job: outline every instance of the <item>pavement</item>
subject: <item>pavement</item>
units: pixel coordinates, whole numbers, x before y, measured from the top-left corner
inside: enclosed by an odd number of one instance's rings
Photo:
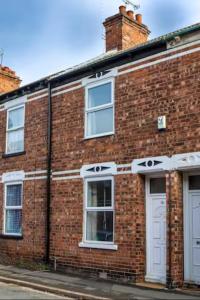
[[[73,298],[64,298],[60,296],[58,296],[54,294],[50,294],[46,292],[41,292],[33,290],[29,288],[26,288],[11,284],[0,283],[0,299],[18,299],[22,300],[24,299],[28,300],[35,299],[50,299],[48,300],[66,299],[70,300]]]
[[[200,299],[200,290],[185,291],[181,290],[173,291],[168,291],[163,287],[151,288],[141,286],[120,284],[115,283],[98,279],[93,279],[79,276],[75,276],[68,274],[62,274],[49,271],[32,271],[12,266],[8,266],[0,265],[0,283],[10,286],[33,289],[36,291],[43,293],[41,297],[35,299],[52,299],[49,294],[52,294],[63,297],[63,299],[74,299],[103,300],[114,299],[118,300],[129,299],[147,300],[156,299]],[[48,295],[46,293],[46,298],[42,298],[46,292]],[[2,288],[0,284],[0,296]],[[6,298],[9,299],[18,299],[16,298]],[[28,297],[23,299],[29,299]]]

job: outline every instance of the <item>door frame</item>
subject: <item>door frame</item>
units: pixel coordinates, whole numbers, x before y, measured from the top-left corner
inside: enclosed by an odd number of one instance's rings
[[[155,282],[165,284],[166,282],[166,273],[165,276],[165,281],[161,280],[158,280],[156,277],[154,280],[153,276],[149,276],[150,274],[151,264],[151,260],[150,247],[147,246],[150,245],[151,235],[151,227],[149,226],[148,225],[150,221],[150,215],[149,215],[151,204],[149,200],[151,196],[150,191],[150,179],[153,178],[161,178],[166,177],[166,174],[164,173],[156,173],[154,174],[146,175],[145,178],[145,203],[146,213],[145,211],[146,217],[145,216],[146,224],[146,269],[145,280],[150,282]],[[167,212],[167,204],[166,193],[164,194],[154,194],[154,197],[160,197],[160,195],[161,195],[165,196],[165,200],[166,210]],[[166,264],[167,262],[167,231],[166,233]],[[166,218],[166,225],[167,223],[167,216]]]
[[[195,283],[191,278],[192,267],[192,263],[191,259],[192,259],[191,247],[187,246],[190,245],[191,234],[190,229],[191,229],[189,225],[191,223],[190,216],[191,218],[191,213],[189,209],[190,208],[189,203],[189,176],[196,175],[200,175],[200,171],[198,170],[199,171],[188,172],[183,174],[183,220],[184,220],[183,224],[184,230],[183,229],[184,237],[184,282],[191,282]],[[194,189],[193,193],[197,192],[197,190],[195,191]]]

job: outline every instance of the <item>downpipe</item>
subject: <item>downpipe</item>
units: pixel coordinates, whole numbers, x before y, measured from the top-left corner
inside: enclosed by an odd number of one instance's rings
[[[50,241],[51,221],[50,213],[51,201],[51,172],[52,152],[52,98],[51,83],[49,80],[48,85],[48,119],[47,126],[48,124],[47,133],[47,196],[46,215],[46,249],[45,260],[46,264],[49,264],[50,256]]]

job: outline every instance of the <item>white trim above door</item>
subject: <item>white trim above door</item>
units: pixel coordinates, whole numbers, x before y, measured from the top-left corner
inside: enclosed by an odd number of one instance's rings
[[[170,170],[172,167],[170,158],[166,156],[159,156],[157,157],[148,157],[140,159],[137,159],[133,160],[132,165],[132,173],[135,174],[148,174],[162,172],[166,170]]]
[[[150,180],[156,178],[165,180],[165,177],[161,175],[146,177],[146,274],[145,281],[156,282],[164,284],[166,283],[166,191],[160,193],[158,187],[158,194],[155,188],[154,192],[150,187],[151,183],[155,185],[157,183]],[[164,180],[165,188],[166,189],[166,184]]]

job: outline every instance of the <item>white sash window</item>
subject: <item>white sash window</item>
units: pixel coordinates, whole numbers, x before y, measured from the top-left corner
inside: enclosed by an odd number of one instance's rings
[[[86,87],[86,101],[85,124],[85,137],[88,138],[101,136],[113,134],[114,132],[114,80],[107,80],[104,81],[93,84]]]
[[[114,177],[109,175],[107,176],[100,176],[85,178],[84,183],[84,193],[85,197],[84,202],[84,227],[83,240],[78,246],[88,248],[95,248],[113,250],[117,250],[118,248],[116,244],[114,244],[115,237],[114,236]]]
[[[17,182],[13,183],[6,183],[5,186],[5,199],[4,220],[4,234],[9,235],[21,235],[22,233],[22,190],[23,186],[21,182]]]
[[[25,108],[24,105],[13,108],[10,108],[7,112],[7,130],[6,149],[6,154],[9,154],[16,153],[24,151],[24,112]]]
[[[86,228],[85,237],[85,241],[94,242],[113,242],[113,215],[114,211],[113,206],[113,177],[105,177],[103,178],[87,179],[85,185],[86,183],[86,196],[85,203],[86,207],[85,210]]]

